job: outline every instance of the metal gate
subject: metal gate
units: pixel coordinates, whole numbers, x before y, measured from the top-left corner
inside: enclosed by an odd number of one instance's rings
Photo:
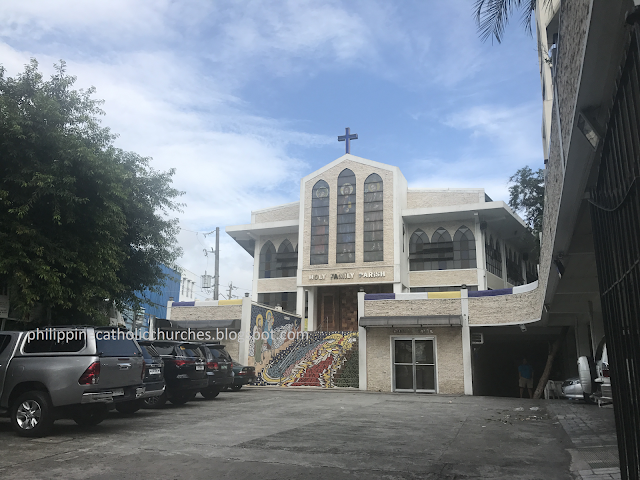
[[[640,228],[640,113],[640,26],[634,25],[626,56],[621,69],[615,96],[603,141],[600,167],[596,186],[591,192],[591,214],[593,226],[594,242],[605,330],[610,362],[621,471],[624,479],[640,479]]]

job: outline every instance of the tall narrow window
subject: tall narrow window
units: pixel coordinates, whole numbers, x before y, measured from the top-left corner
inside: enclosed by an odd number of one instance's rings
[[[537,280],[538,280],[537,265],[533,261],[527,260],[526,265],[526,279],[527,283],[531,283]]]
[[[456,232],[453,239],[454,253],[453,268],[457,269],[476,268],[476,252],[475,237],[469,228],[463,225]]]
[[[486,267],[489,272],[501,278],[502,278],[502,259],[500,249],[500,245],[498,239],[494,242],[491,234],[488,238],[488,243],[485,244],[486,256]]]
[[[377,174],[371,174],[365,181],[364,186],[365,190],[364,197],[364,227],[363,240],[364,262],[383,261],[383,255],[383,183],[381,177]]]
[[[430,269],[430,262],[428,255],[427,247],[429,244],[429,239],[426,233],[420,229],[417,229],[410,238],[409,251],[409,255],[410,271],[421,271]]]
[[[356,186],[356,181],[355,174],[349,169],[345,169],[339,175],[337,184],[338,188],[337,207],[337,230],[336,263],[355,263],[355,228]]]
[[[279,246],[276,258],[276,277],[295,277],[297,274],[297,254],[289,240],[285,239]]]
[[[314,185],[312,192],[311,233],[310,264],[328,264],[328,249],[329,227],[329,195],[330,191],[328,185],[325,181],[321,180]]]
[[[515,286],[522,285],[524,282],[522,275],[522,270],[520,262],[519,254],[508,249],[506,264],[507,268],[507,282]]]
[[[276,272],[275,268],[276,264],[276,251],[271,241],[267,241],[263,246],[260,252],[259,267],[259,278],[273,278],[276,276]]]
[[[446,229],[439,227],[434,233],[431,240],[431,244],[426,247],[431,270],[443,270],[452,269],[454,256],[453,242],[450,235]]]

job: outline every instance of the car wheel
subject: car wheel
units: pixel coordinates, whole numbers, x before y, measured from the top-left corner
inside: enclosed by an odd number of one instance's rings
[[[142,400],[142,407],[148,409],[155,409],[163,407],[167,401],[167,396],[165,391],[161,395],[157,396],[149,397]]]
[[[189,393],[190,394],[180,394],[176,395],[169,399],[170,402],[175,405],[182,405],[186,404],[189,400],[193,399],[193,394]]]
[[[51,429],[54,421],[53,410],[48,394],[40,391],[30,391],[19,396],[13,403],[10,412],[12,426],[14,430],[18,435],[26,437],[39,437],[47,435]]]
[[[583,393],[583,398],[585,402],[585,403],[589,404],[594,405],[596,402],[592,399],[591,394],[585,393]]]
[[[201,394],[205,399],[210,400],[216,398],[219,394],[220,393],[220,389],[216,387],[210,387],[208,388],[200,391]]]
[[[235,384],[231,386],[231,388],[233,391],[237,391],[241,390],[242,386],[243,385]]]
[[[75,423],[81,426],[95,426],[101,423],[108,415],[108,409],[106,405],[91,405],[84,408],[80,408],[72,417]]]
[[[133,401],[118,403],[115,405],[115,409],[119,412],[125,414],[132,414],[136,412],[142,408],[142,404],[140,400],[135,400]]]

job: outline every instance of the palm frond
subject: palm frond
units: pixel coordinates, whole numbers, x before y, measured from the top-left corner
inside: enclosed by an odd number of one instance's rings
[[[474,6],[476,22],[478,27],[479,36],[483,42],[492,37],[501,44],[506,26],[514,9],[522,9],[521,22],[528,34],[532,34],[532,16],[536,6],[536,0],[476,0]],[[551,6],[553,0],[545,0],[544,5]]]

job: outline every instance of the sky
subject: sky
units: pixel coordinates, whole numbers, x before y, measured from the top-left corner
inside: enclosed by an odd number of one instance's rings
[[[231,293],[240,297],[251,288],[253,258],[224,233],[224,226],[250,223],[251,211],[299,200],[300,179],[344,154],[345,144],[336,140],[348,127],[360,137],[351,143],[351,154],[400,167],[411,188],[482,187],[493,200],[508,200],[508,178],[520,167],[543,168],[540,80],[535,39],[525,32],[516,13],[501,44],[480,41],[473,16],[473,0],[261,0],[0,0],[0,62],[13,77],[34,57],[47,76],[58,61],[65,60],[68,73],[77,77],[75,88],[96,87],[95,98],[104,99],[102,123],[119,135],[115,146],[152,158],[152,168],[164,171],[175,167],[174,186],[183,192],[184,211],[174,213],[183,228],[178,238],[184,253],[178,264],[198,275],[213,274],[214,260],[209,252],[215,244],[215,235],[207,234],[220,226],[220,291],[226,298],[230,281],[239,288]],[[211,291],[196,291],[198,299],[212,298]]]

